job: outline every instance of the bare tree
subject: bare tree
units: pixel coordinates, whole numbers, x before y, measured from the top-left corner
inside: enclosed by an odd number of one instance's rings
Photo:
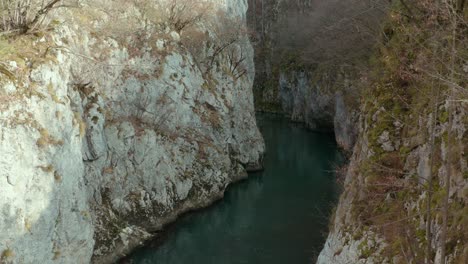
[[[433,187],[434,183],[433,176],[434,158],[435,152],[435,140],[437,120],[439,104],[439,86],[435,87],[434,82],[432,82],[432,94],[434,94],[432,117],[430,132],[430,154],[429,169],[429,173],[427,181],[427,193],[426,216],[426,253],[425,260],[426,264],[432,263],[432,243],[431,245],[432,237],[432,203]]]
[[[365,1],[347,0],[343,1],[337,0],[330,1],[311,1],[311,5],[305,12],[303,6],[293,1],[286,2],[290,5],[282,8],[287,10],[280,16],[275,30],[276,34],[275,38],[276,46],[279,51],[274,54],[282,54],[286,57],[295,56],[297,60],[308,65],[313,64],[348,64],[359,61],[371,52],[373,46],[378,41],[380,29],[380,23],[388,7],[388,2],[379,0]]]
[[[447,168],[445,183],[445,195],[443,203],[443,221],[440,241],[441,253],[441,263],[446,264],[446,248],[449,217],[449,209],[450,189],[452,173],[452,165],[454,160],[453,147],[453,125],[454,103],[456,87],[450,87],[447,103],[448,103],[448,113],[449,117],[447,131],[448,135],[447,140],[447,147],[446,170]],[[445,1],[447,11],[450,16],[450,21],[452,29],[450,57],[450,72],[448,77],[451,83],[456,83],[455,76],[455,68],[457,57],[457,40],[459,20],[458,11],[461,8],[457,6],[457,2],[462,2],[463,5],[465,1],[450,1]],[[463,9],[462,5],[461,9]]]
[[[168,2],[167,8],[169,11],[167,14],[167,20],[172,27],[179,33],[186,28],[191,26],[198,22],[200,22],[207,13],[207,12],[211,10],[211,6],[209,2],[197,0],[172,0]]]
[[[184,45],[192,55],[200,70],[206,75],[210,73],[216,66],[218,61],[226,58],[229,65],[229,69],[234,79],[238,79],[247,73],[246,60],[246,55],[241,44],[242,39],[247,37],[248,32],[243,23],[239,18],[231,17],[223,10],[218,11],[204,18],[204,24],[209,26],[200,28],[194,27],[181,33],[181,40]]]
[[[0,26],[0,31],[8,32],[13,31],[17,31],[22,34],[32,31],[36,29],[45,22],[45,16],[63,0],[52,0],[48,1],[32,0],[0,0],[0,17],[1,21]]]
[[[139,9],[145,19],[157,24],[167,24],[174,30],[180,33],[185,29],[189,28],[200,22],[212,11],[213,7],[212,3],[208,1],[198,0],[168,0],[164,1],[150,0],[133,0],[133,2]]]
[[[235,80],[239,79],[243,76],[248,72],[247,68],[245,64],[246,57],[244,52],[241,48],[235,47],[231,47],[227,53],[229,68],[230,72]]]
[[[223,11],[219,11],[215,19],[211,23],[211,39],[209,48],[210,50],[210,54],[206,63],[207,67],[205,73],[209,73],[214,66],[216,59],[222,54],[229,51],[232,46],[240,41],[242,37],[246,36],[247,30],[239,19],[230,17]],[[234,57],[231,58],[235,61]]]

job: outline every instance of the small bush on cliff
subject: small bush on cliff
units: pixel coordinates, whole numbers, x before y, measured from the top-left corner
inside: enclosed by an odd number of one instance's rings
[[[89,28],[95,38],[109,37],[126,46],[130,52],[131,56],[141,56],[142,46],[149,46],[154,56],[164,57],[173,47],[169,44],[163,49],[156,44],[164,45],[164,41],[178,41],[170,31],[177,32],[183,45],[192,56],[196,64],[205,75],[209,74],[212,70],[223,70],[229,74],[236,80],[247,74],[246,51],[241,49],[242,45],[236,45],[248,32],[244,26],[244,22],[235,17],[230,16],[226,11],[218,7],[216,2],[201,0],[169,0],[165,1],[151,0],[116,0],[111,4],[104,2],[87,2],[82,8],[73,10],[81,26]],[[227,61],[227,67],[223,69],[217,64],[220,59]]]
[[[23,34],[39,28],[47,23],[46,17],[48,13],[56,7],[63,0],[51,0],[47,1],[33,0],[0,0],[0,31],[5,32],[17,32]]]
[[[164,1],[152,0],[133,0],[129,3],[133,3],[140,13],[142,19],[147,25],[148,23],[164,27],[168,26],[172,30],[176,31],[180,34],[182,31],[191,29],[196,24],[205,20],[208,15],[213,12],[213,3],[201,0],[168,0]],[[123,1],[127,3],[129,1]]]
[[[5,56],[14,51],[13,47],[7,42],[3,40],[0,37],[0,60]],[[13,73],[9,71],[5,64],[4,65],[1,61],[0,64],[0,76],[4,75],[5,76],[9,79],[13,81],[15,77]]]
[[[0,258],[0,262],[3,263],[7,263],[12,260],[13,256],[14,258],[14,253],[11,249],[7,248],[8,249],[3,250],[1,255]]]
[[[164,22],[167,21],[171,27],[179,33],[183,30],[201,21],[212,9],[212,4],[208,2],[204,1],[196,0],[172,0],[163,2],[162,9],[166,11],[162,13]]]

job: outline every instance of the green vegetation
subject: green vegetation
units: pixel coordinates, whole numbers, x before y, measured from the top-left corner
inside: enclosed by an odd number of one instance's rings
[[[367,239],[364,239],[358,246],[359,254],[360,252],[359,258],[366,259],[370,257],[375,249],[369,246],[368,243]]]
[[[14,48],[4,39],[0,37],[0,60],[7,55],[14,52]],[[6,65],[5,65],[0,62],[0,74],[2,74],[11,80],[14,80],[15,78],[14,74],[7,69]]]
[[[463,102],[453,102],[452,98],[467,99],[466,89],[461,89],[467,84],[461,69],[466,58],[467,34],[467,24],[468,12],[456,13],[450,8],[439,8],[429,1],[402,6],[400,1],[396,1],[383,28],[383,38],[370,62],[371,70],[365,79],[363,95],[364,101],[363,113],[369,150],[373,153],[372,157],[361,159],[359,170],[364,182],[358,184],[363,197],[354,203],[352,215],[360,222],[385,239],[386,246],[383,254],[389,258],[398,255],[404,255],[416,263],[424,262],[424,258],[428,253],[430,258],[434,257],[435,248],[427,252],[427,237],[436,234],[427,234],[425,228],[421,226],[420,218],[426,221],[429,216],[433,223],[440,227],[446,224],[448,228],[446,238],[439,238],[438,243],[444,243],[447,254],[458,253],[453,256],[457,264],[467,257],[462,248],[467,245],[456,241],[468,241],[467,219],[461,214],[466,213],[466,199],[453,197],[448,206],[448,210],[444,210],[447,195],[446,184],[448,176],[465,175],[458,161],[462,156],[461,147],[464,143],[454,137],[450,123],[455,113],[465,107]],[[435,135],[434,143],[430,154],[434,162],[430,168],[433,179],[428,183],[419,178],[423,176],[408,172],[416,165],[405,166],[412,158],[410,154],[424,144],[430,145],[432,135],[430,117],[436,113],[437,121],[435,125],[442,131]],[[383,150],[379,139],[384,131],[389,132],[389,140],[395,147],[394,151]],[[371,253],[363,243],[360,247],[362,257],[367,257]],[[451,157],[441,157],[440,151],[447,151]],[[446,168],[451,167],[451,171],[439,174],[441,168]],[[427,197],[428,192],[432,193],[429,207]],[[452,24],[455,20],[460,20],[455,29]],[[416,208],[408,207],[408,204],[416,204]],[[427,214],[427,207],[432,210]]]

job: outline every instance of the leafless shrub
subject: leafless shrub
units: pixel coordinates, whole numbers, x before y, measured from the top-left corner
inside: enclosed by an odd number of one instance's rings
[[[239,44],[243,37],[247,36],[247,30],[244,26],[243,22],[238,20],[238,18],[230,17],[224,10],[219,11],[203,18],[204,27],[193,27],[189,30],[186,30],[181,33],[181,40],[184,45],[192,55],[196,63],[200,69],[205,75],[210,73],[217,66],[220,59],[227,59],[229,67],[229,71],[234,79],[238,79],[247,73],[247,68],[245,64],[246,56],[245,52]]]
[[[195,61],[195,63],[201,70],[201,64],[205,57],[207,52],[206,45],[206,41],[209,37],[208,32],[201,29],[197,29],[195,28],[192,30],[184,32],[181,36],[181,41],[185,47],[191,54]]]
[[[229,70],[235,80],[239,79],[240,78],[245,75],[248,71],[248,70],[245,64],[246,56],[245,51],[240,48],[235,47],[231,47],[227,52],[227,56],[229,65]]]
[[[184,29],[189,27],[202,20],[206,15],[206,14],[212,10],[212,6],[209,2],[198,0],[172,0],[165,2],[166,7],[163,4],[163,10],[167,10],[164,13],[165,19],[173,29],[180,33]]]
[[[234,44],[238,44],[242,37],[247,35],[247,30],[244,26],[243,23],[236,18],[229,17],[225,12],[219,11],[217,15],[215,21],[214,19],[210,25],[211,27],[211,40],[208,47],[211,52],[206,63],[207,67],[206,72],[208,72],[212,69],[217,58],[222,54],[228,53],[229,49],[233,47]],[[239,54],[230,54],[235,56],[231,59],[235,59]]]
[[[134,100],[132,104],[132,108],[133,110],[129,117],[130,121],[137,127],[141,130],[145,127],[151,128],[157,131],[166,133],[170,130],[167,125],[168,125],[168,121],[172,118],[175,110],[175,106],[173,100],[168,97],[167,91],[161,94],[156,98],[152,98],[147,94],[143,88],[142,88],[137,95]]]
[[[213,5],[210,1],[196,0],[167,0],[163,1],[149,0],[133,0],[132,3],[138,8],[145,23],[150,23],[163,26],[168,25],[171,29],[180,33],[185,29],[187,29],[200,22],[213,10]]]
[[[47,14],[57,6],[62,0],[51,0],[47,1],[33,0],[0,0],[0,31],[5,32],[9,32],[16,31],[22,34],[32,31],[47,23],[46,18]]]

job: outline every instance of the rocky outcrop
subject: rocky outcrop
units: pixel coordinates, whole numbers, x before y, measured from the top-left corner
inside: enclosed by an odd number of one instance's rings
[[[298,72],[294,71],[288,74],[284,73],[280,73],[279,95],[280,93],[279,103],[286,114],[290,115],[292,120],[305,123],[311,130],[334,131],[338,145],[347,150],[351,150],[354,144],[357,132],[356,125],[358,114],[349,101],[354,102],[355,98],[350,98],[350,94],[353,94],[354,89],[349,85],[349,80],[341,75],[336,76],[304,71]],[[346,83],[348,84],[338,89],[337,83]],[[309,75],[320,75],[316,78],[310,78]]]
[[[424,252],[425,224],[428,174],[431,169],[430,161],[430,134],[395,137],[390,137],[388,129],[384,131],[374,140],[371,135],[383,120],[376,116],[375,120],[369,119],[369,124],[362,118],[360,122],[359,139],[354,149],[352,158],[349,164],[344,184],[344,192],[339,201],[332,223],[332,228],[317,263],[406,263],[409,258],[422,258]],[[450,196],[451,208],[463,208],[458,211],[451,212],[454,218],[449,224],[449,236],[453,247],[448,258],[448,263],[456,263],[466,257],[466,248],[459,232],[463,233],[466,216],[462,216],[466,201],[466,192],[468,188],[468,181],[466,174],[468,167],[462,153],[457,153],[452,170],[453,175],[450,182]],[[440,208],[444,190],[439,186],[444,186],[447,174],[447,144],[437,144],[435,152],[441,159],[433,170],[438,173],[433,180],[433,198],[435,219],[431,229],[433,233],[431,243],[435,249],[435,263],[441,263],[440,255],[441,221]],[[453,117],[455,121],[453,127],[455,132],[454,148],[466,146],[467,121],[462,121],[467,112],[467,108],[460,104]],[[403,158],[400,162],[402,179],[393,178],[392,172],[387,171],[386,175],[379,179],[374,175],[379,172],[375,166],[393,165],[396,171],[394,155],[396,147]],[[417,244],[409,249],[396,249],[399,254],[389,253],[389,247],[402,246],[404,242],[392,240],[392,236],[402,231],[407,232],[415,232],[414,237],[406,238]],[[416,131],[431,131],[431,121],[434,116],[428,116],[425,123],[421,118]],[[447,134],[448,124],[445,119],[436,128],[437,138]],[[372,185],[385,184],[386,188],[393,188],[391,193],[389,190],[373,189]],[[395,123],[392,131],[397,131],[402,128],[401,124]],[[369,216],[366,207],[376,211]],[[378,198],[379,192],[384,192],[386,197]],[[377,165],[370,165],[374,162],[384,162]],[[372,195],[378,201],[370,201]],[[416,253],[416,256],[404,256]],[[378,110],[373,115],[380,115]],[[378,204],[377,210],[374,203]],[[375,170],[372,174],[369,170]]]
[[[38,38],[26,36],[12,40],[13,43],[27,43],[20,48],[31,50],[25,56],[8,56],[8,68],[17,79],[1,78],[0,85],[0,182],[0,251],[3,261],[15,263],[57,263],[84,262],[108,263],[114,261],[185,212],[206,206],[222,197],[228,184],[247,177],[246,170],[259,169],[264,149],[263,140],[256,126],[251,88],[254,76],[253,51],[248,38],[243,35],[231,46],[232,50],[243,50],[246,74],[239,76],[228,73],[229,56],[219,55],[208,71],[201,67],[198,61],[181,41],[182,35],[166,27],[156,27],[141,34],[134,33],[123,37],[106,27],[117,22],[111,11],[99,13],[99,18],[90,22],[88,16],[99,11],[85,5],[80,9],[62,10],[55,19],[60,22],[52,32]],[[215,1],[216,9],[235,19],[245,20],[246,1]],[[212,52],[208,49],[204,55],[211,60]],[[138,12],[129,7],[127,12]]]
[[[274,105],[279,106],[276,111],[284,114],[290,117],[293,121],[305,123],[308,128],[317,131],[334,132],[338,144],[345,150],[351,151],[356,139],[357,133],[357,126],[358,112],[355,108],[357,104],[355,95],[356,89],[352,86],[349,78],[344,73],[338,74],[334,74],[319,72],[312,70],[294,70],[289,72],[280,72],[277,88],[274,87],[264,90],[257,100],[262,103],[257,107],[262,111],[269,111],[272,109],[266,109],[262,106]],[[274,91],[273,96],[268,94]]]
[[[294,71],[290,73],[280,73],[279,82],[279,102],[284,112],[291,116],[292,120],[305,123],[310,128],[316,130],[333,130],[334,103],[334,94],[325,89],[329,87],[323,87],[321,83],[315,83],[309,78],[310,73],[303,71],[298,72]]]
[[[346,150],[350,151],[352,150],[357,138],[358,130],[356,126],[358,122],[359,111],[354,108],[352,104],[347,104],[345,97],[342,92],[337,92],[335,95],[335,108],[333,121],[334,123],[333,129],[334,127],[335,138],[339,146]]]
[[[463,50],[468,40],[455,34],[453,28],[440,22],[441,17],[455,16],[443,11],[431,17],[435,4],[425,5],[415,1],[410,8],[418,8],[421,13],[417,19],[407,19],[394,15],[402,10],[397,5],[393,7],[384,30],[392,33],[387,42],[378,46],[369,73],[360,80],[364,89],[360,104],[360,119],[358,125],[358,137],[343,185],[344,189],[338,204],[327,241],[318,259],[318,263],[465,263],[468,259],[468,206],[468,168],[466,156],[468,141],[467,131],[468,127],[466,93],[456,86],[465,86],[466,78],[453,78],[454,74],[466,75],[465,61],[456,59],[454,54]],[[428,50],[440,50],[431,62],[424,59]],[[441,67],[438,71],[450,84],[435,78],[433,74],[434,66]],[[430,40],[432,49],[419,49],[417,44]],[[445,41],[447,37],[455,44],[449,52],[445,48]],[[447,68],[440,65],[449,60],[454,64]],[[420,39],[411,38],[415,34],[426,35]]]

